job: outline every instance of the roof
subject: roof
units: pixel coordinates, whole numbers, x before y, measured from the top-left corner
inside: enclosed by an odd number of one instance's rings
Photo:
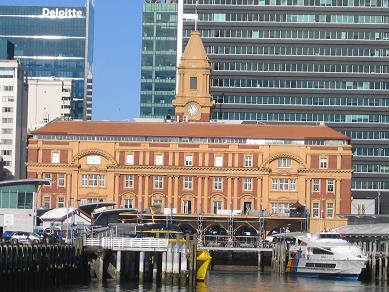
[[[181,61],[188,60],[192,61],[195,60],[204,60],[208,61],[208,57],[203,44],[200,34],[201,33],[197,31],[193,31],[185,48],[184,52],[182,56]]]
[[[389,236],[389,224],[387,223],[378,223],[376,224],[366,224],[352,225],[348,225],[340,227],[334,229],[334,231],[336,231],[343,235],[364,236]]]
[[[216,138],[243,138],[262,139],[319,140],[350,140],[349,138],[340,133],[335,130],[323,125],[280,125],[258,124],[232,124],[210,123],[152,123],[130,122],[92,121],[56,121],[32,132],[35,135],[75,135],[98,136],[122,136],[155,137],[192,137],[205,138],[209,137]]]
[[[50,184],[50,180],[46,179],[21,179],[17,180],[12,180],[0,181],[0,187],[10,186],[25,185],[48,185]]]
[[[48,211],[41,216],[40,217],[41,220],[56,220],[60,221],[60,219],[66,216],[66,215],[71,216],[75,210],[74,206],[69,208],[56,208]]]

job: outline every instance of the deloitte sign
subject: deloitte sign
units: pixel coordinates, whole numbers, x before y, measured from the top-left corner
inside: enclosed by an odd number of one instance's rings
[[[42,11],[42,16],[47,17],[70,17],[68,18],[79,17],[77,18],[83,17],[83,12],[80,10],[79,10],[72,8],[58,9],[60,8],[51,9],[47,8],[43,8]]]

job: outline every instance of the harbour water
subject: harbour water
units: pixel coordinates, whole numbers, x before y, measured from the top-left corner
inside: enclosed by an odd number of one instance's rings
[[[358,292],[365,291],[374,292],[389,291],[389,286],[386,284],[365,283],[360,281],[348,280],[321,279],[305,277],[297,277],[265,273],[260,274],[243,272],[211,272],[209,275],[205,285],[200,285],[193,289],[171,285],[159,285],[151,283],[139,284],[136,282],[123,282],[118,284],[114,281],[109,281],[103,284],[93,281],[84,285],[73,285],[55,288],[55,292],[138,292],[143,291],[174,292],[195,291],[202,292],[217,291],[252,292],[256,291],[267,292],[292,292],[296,291],[301,292],[328,292],[332,291],[341,292]],[[36,290],[36,292],[51,292],[54,288],[42,290]]]

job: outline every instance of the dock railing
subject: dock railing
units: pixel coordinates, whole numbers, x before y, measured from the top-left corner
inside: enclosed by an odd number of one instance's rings
[[[155,248],[167,248],[169,243],[167,239],[151,238],[139,238],[119,237],[107,236],[109,237],[91,238],[86,238],[84,245],[90,247],[100,247],[105,249],[120,250],[133,249],[137,249],[148,248],[146,249]]]

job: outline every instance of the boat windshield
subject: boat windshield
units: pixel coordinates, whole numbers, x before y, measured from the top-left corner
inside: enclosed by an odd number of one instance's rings
[[[319,236],[319,238],[336,239],[341,239],[341,237],[339,233],[320,233]]]

